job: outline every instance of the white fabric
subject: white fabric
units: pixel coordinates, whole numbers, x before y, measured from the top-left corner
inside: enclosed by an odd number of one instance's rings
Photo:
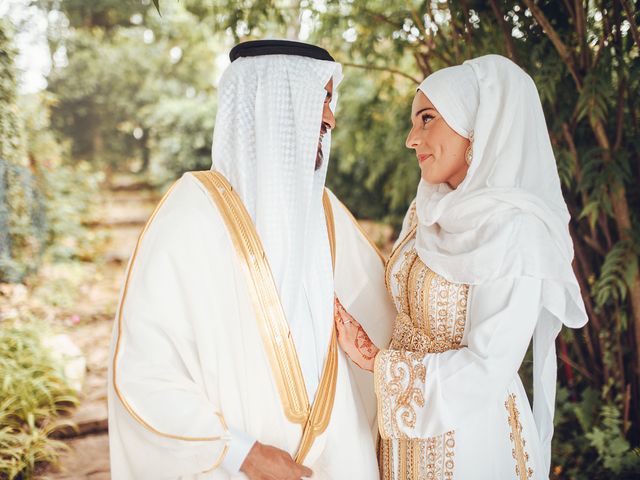
[[[473,159],[465,179],[454,191],[444,185],[431,185],[422,180],[419,185],[416,203],[419,222],[416,245],[420,258],[434,271],[453,282],[477,285],[503,278],[530,277],[543,280],[540,317],[534,335],[534,412],[548,467],[550,460],[550,444],[552,433],[556,374],[554,341],[562,323],[573,328],[582,327],[587,320],[578,284],[572,269],[573,247],[568,228],[569,214],[563,199],[555,160],[537,90],[531,78],[510,60],[497,55],[489,55],[465,62],[462,66],[442,70],[428,77],[419,88],[442,114],[445,121],[456,130],[474,132]],[[468,111],[469,100],[477,99],[475,111]]]
[[[229,472],[239,472],[241,467],[254,444],[256,440],[245,432],[232,427],[228,427],[229,432],[228,450],[222,462],[222,467]]]
[[[241,479],[247,476],[224,468],[208,471],[220,457],[234,430],[295,454],[301,438],[301,426],[286,419],[265,351],[252,306],[244,272],[221,216],[206,190],[191,176],[184,176],[175,186],[146,232],[135,261],[130,264],[131,275],[126,300],[122,306],[123,318],[122,331],[115,325],[113,347],[120,338],[120,353],[109,368],[109,429],[112,478],[120,480],[156,479]],[[368,406],[375,402],[371,376],[359,385],[343,352],[339,351],[338,377],[333,411],[327,431],[316,439],[305,463],[319,480],[369,480],[377,477],[374,440],[370,430],[375,421]],[[393,311],[384,287],[381,261],[346,215],[332,195],[336,234],[336,293],[350,311],[369,322],[366,326],[381,343],[387,338]],[[207,437],[220,436],[220,440],[192,441],[163,437],[157,432],[184,437]],[[121,397],[117,394],[113,374],[115,370]],[[131,412],[126,409],[123,399],[133,408]],[[231,431],[224,429],[222,418]]]
[[[333,77],[334,93],[331,107],[335,108],[337,97],[335,90],[341,79],[341,67],[339,63],[289,55],[268,55],[255,57],[239,58],[230,65],[222,76],[218,89],[219,101],[213,140],[213,169],[222,173],[236,190],[253,219],[267,256],[299,356],[309,396],[312,402],[319,382],[332,326],[325,321],[333,315],[333,285],[330,254],[322,203],[322,197],[330,151],[330,131],[325,134],[323,144],[324,162],[320,170],[314,171],[326,92],[325,85]]]
[[[435,72],[424,80],[419,88],[424,92],[431,89],[438,92],[431,101],[450,127],[460,135],[466,138],[470,138],[471,133],[474,129],[479,100],[479,90],[478,81],[472,67],[467,61],[465,64],[442,69]]]

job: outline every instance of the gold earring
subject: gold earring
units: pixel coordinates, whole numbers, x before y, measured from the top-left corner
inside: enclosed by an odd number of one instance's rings
[[[469,145],[466,150],[465,154],[465,158],[466,164],[470,166],[472,162],[473,158],[473,139],[474,133],[475,132],[471,131],[469,137]]]

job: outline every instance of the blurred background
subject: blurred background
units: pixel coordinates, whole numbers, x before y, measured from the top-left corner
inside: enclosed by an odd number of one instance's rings
[[[570,227],[575,246],[575,268],[591,320],[581,331],[564,330],[558,340],[558,387],[552,479],[632,479],[640,475],[640,277],[637,270],[640,245],[640,59],[639,2],[632,0],[503,1],[287,0],[0,0],[0,478],[109,478],[105,381],[111,326],[126,263],[140,229],[165,188],[186,170],[209,169],[212,132],[216,113],[216,84],[228,62],[228,49],[241,40],[279,37],[315,43],[329,50],[344,67],[327,185],[345,202],[384,251],[388,251],[420,178],[414,155],[404,147],[415,86],[430,72],[483,54],[498,53],[512,58],[534,78],[542,100],[566,200],[573,217]],[[526,384],[532,372],[529,357],[521,371]]]

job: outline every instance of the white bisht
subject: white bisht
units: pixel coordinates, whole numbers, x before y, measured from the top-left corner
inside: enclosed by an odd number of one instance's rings
[[[314,470],[315,478],[369,479],[378,476],[375,455],[375,402],[371,376],[352,369],[336,344],[333,329],[333,291],[349,309],[368,321],[365,326],[376,342],[384,346],[389,341],[393,309],[384,290],[382,259],[341,203],[324,188],[328,155],[321,169],[313,171],[327,82],[340,80],[339,64],[285,54],[236,59],[226,71],[219,85],[219,103],[214,136],[212,171],[185,174],[162,200],[141,235],[129,265],[114,330],[109,382],[109,417],[112,478],[120,480],[144,478],[244,478],[243,474],[228,468],[223,460],[238,434],[283,449]],[[324,152],[329,153],[329,133],[324,138]]]

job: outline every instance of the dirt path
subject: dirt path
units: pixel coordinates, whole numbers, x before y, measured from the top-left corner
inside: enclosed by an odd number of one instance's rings
[[[72,419],[78,426],[79,432],[67,432],[65,440],[70,449],[61,459],[61,467],[58,471],[48,470],[42,478],[72,480],[88,479],[101,480],[110,479],[107,422],[106,385],[107,367],[113,320],[126,265],[139,233],[158,200],[160,195],[147,188],[137,189],[124,188],[122,185],[105,193],[104,203],[100,206],[94,230],[98,234],[106,234],[108,239],[103,259],[99,263],[86,265],[86,270],[81,274],[89,280],[80,287],[79,301],[69,307],[64,331],[82,351],[86,361],[86,370],[82,391],[81,402]]]

